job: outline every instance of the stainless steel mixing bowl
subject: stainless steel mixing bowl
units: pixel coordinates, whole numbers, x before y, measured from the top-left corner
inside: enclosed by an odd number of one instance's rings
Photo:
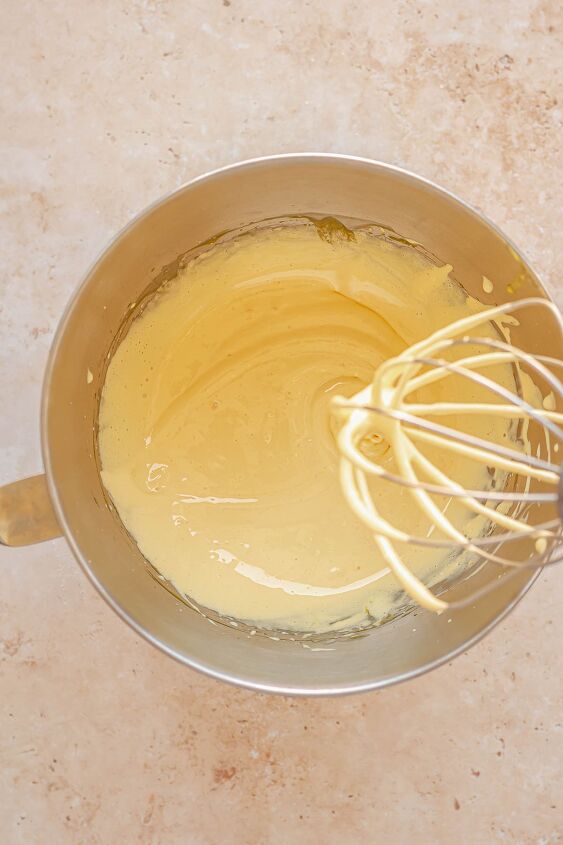
[[[374,689],[415,676],[447,661],[473,644],[510,611],[536,577],[528,569],[473,605],[454,614],[438,616],[420,610],[394,620],[361,637],[336,641],[330,650],[313,650],[293,641],[276,641],[222,625],[213,625],[160,585],[106,501],[95,456],[95,431],[98,403],[108,357],[125,316],[166,266],[172,269],[177,258],[222,231],[235,229],[268,218],[311,213],[379,222],[422,244],[440,260],[453,265],[456,278],[470,294],[490,302],[532,295],[547,296],[535,273],[505,236],[480,214],[449,193],[407,171],[378,162],[338,155],[298,154],[257,159],[214,171],[190,182],[142,212],[112,242],[87,275],[71,301],[58,327],[45,375],[42,418],[42,443],[46,477],[30,478],[0,490],[0,536],[5,543],[22,544],[64,534],[83,570],[115,611],[150,642],[183,663],[215,677],[257,690],[312,695],[337,694]],[[531,346],[540,324],[529,320],[519,343]],[[483,297],[482,276],[495,280],[494,296]],[[482,570],[472,588],[494,575]]]

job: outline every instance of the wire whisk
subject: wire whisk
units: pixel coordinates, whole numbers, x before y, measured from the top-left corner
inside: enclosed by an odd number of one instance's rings
[[[563,321],[557,307],[548,299],[532,298],[499,305],[458,320],[381,364],[371,384],[351,398],[335,397],[332,404],[342,424],[336,440],[340,451],[340,479],[345,496],[354,513],[370,528],[382,557],[408,595],[423,607],[438,612],[468,604],[498,585],[497,578],[469,597],[451,603],[437,595],[413,573],[396,548],[397,543],[434,547],[445,555],[464,551],[480,564],[487,562],[518,572],[524,567],[537,567],[563,559],[560,548],[563,507],[563,475],[556,457],[563,434],[561,358],[534,354],[511,344],[508,323],[520,324],[508,315],[530,308],[541,309],[555,322],[561,348]],[[374,503],[369,483],[389,482],[405,488],[420,513],[433,526],[426,536],[416,536],[382,516]],[[486,439],[463,429],[477,414],[518,426],[530,435],[505,444]],[[475,389],[487,391],[483,401],[417,401],[431,384],[447,390],[452,376]],[[449,456],[486,466],[492,479],[503,478],[479,489],[466,489],[449,469]],[[482,518],[487,528],[480,536],[470,537],[447,517],[447,508],[439,505],[444,499],[461,503],[470,514]],[[365,441],[384,443],[387,448],[386,461],[370,458]],[[509,387],[492,376],[491,369],[510,374]],[[435,461],[436,450],[447,460]],[[535,389],[524,391],[525,383]]]

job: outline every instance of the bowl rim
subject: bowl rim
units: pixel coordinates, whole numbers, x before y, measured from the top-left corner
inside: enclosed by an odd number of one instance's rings
[[[258,692],[297,696],[322,697],[363,693],[395,685],[420,676],[447,663],[479,642],[508,615],[528,591],[541,573],[541,568],[534,570],[520,591],[492,620],[463,643],[434,659],[406,672],[355,684],[346,683],[320,687],[308,686],[294,687],[251,680],[213,668],[200,661],[182,653],[162,641],[136,621],[116,600],[98,577],[83,554],[66,519],[54,480],[48,436],[48,422],[49,400],[55,363],[68,320],[76,304],[94,272],[109,251],[115,248],[142,219],[180,194],[200,183],[220,178],[223,174],[257,165],[298,161],[308,162],[333,161],[357,164],[390,172],[424,186],[459,205],[468,213],[487,225],[514,253],[546,297],[551,298],[545,286],[522,252],[506,234],[482,212],[452,192],[406,168],[375,159],[340,153],[306,151],[265,155],[242,160],[213,169],[184,182],[158,198],[135,214],[99,251],[88,267],[66,305],[60,318],[50,347],[43,381],[40,418],[42,455],[51,502],[64,537],[82,570],[101,596],[120,618],[149,643],[178,662],[217,680]]]

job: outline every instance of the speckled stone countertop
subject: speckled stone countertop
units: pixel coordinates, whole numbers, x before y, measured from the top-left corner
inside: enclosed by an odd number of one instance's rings
[[[112,0],[4,0],[0,33],[4,81],[1,96],[2,254],[0,286],[1,483],[40,471],[38,413],[42,373],[52,334],[67,300],[89,263],[115,231],[151,200],[197,174],[232,161],[272,152],[310,150],[348,152],[398,163],[432,178],[481,208],[519,244],[555,294],[560,281],[562,176],[561,171],[562,9],[556,0],[409,2],[337,0]],[[563,570],[546,572],[515,612],[471,652],[421,679],[378,693],[338,700],[271,698],[221,685],[181,667],[138,638],[108,608],[85,580],[63,540],[29,548],[0,551],[0,840],[3,845],[88,845],[126,843],[145,845],[354,845],[358,843],[490,843],[544,845],[563,841],[562,764]]]

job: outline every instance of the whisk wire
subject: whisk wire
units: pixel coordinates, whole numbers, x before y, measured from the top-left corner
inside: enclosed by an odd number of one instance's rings
[[[551,460],[551,436],[556,440],[552,450],[556,452],[563,437],[563,414],[555,409],[556,400],[563,398],[563,383],[554,371],[563,368],[563,361],[550,355],[533,355],[499,338],[473,337],[468,332],[487,323],[508,338],[508,332],[500,322],[501,318],[530,306],[546,308],[555,319],[562,338],[563,321],[556,307],[548,300],[535,298],[503,304],[467,317],[440,330],[379,367],[370,386],[348,400],[337,396],[333,405],[345,419],[337,440],[341,453],[341,477],[343,490],[353,510],[373,531],[378,548],[407,593],[426,608],[439,612],[446,607],[463,607],[496,587],[498,578],[462,602],[446,602],[438,597],[405,565],[393,543],[413,544],[468,553],[475,562],[489,562],[513,571],[504,577],[513,577],[518,571],[563,560],[563,552],[556,552],[561,542],[561,520],[557,518],[536,523],[529,521],[530,505],[561,505],[563,479],[560,466]],[[547,459],[541,456],[540,444],[533,455],[529,443],[521,451],[427,417],[451,416],[456,423],[479,415],[537,424],[544,436]],[[402,486],[432,525],[424,538],[401,530],[378,512],[368,483],[369,476]],[[495,489],[493,469],[491,488],[469,490],[437,466],[417,444],[427,444],[506,473],[502,489]],[[454,375],[462,378],[502,400],[498,401],[423,402],[406,400],[413,393]],[[446,514],[450,502],[457,500],[472,513],[486,519],[489,527],[482,537],[466,536]],[[361,448],[366,436],[374,434],[388,444],[396,472],[367,456]],[[551,390],[538,408],[522,394],[523,373],[541,378]],[[481,370],[500,365],[513,366],[514,391]],[[497,553],[502,546],[526,539],[535,543],[533,551],[519,558]],[[452,360],[443,356],[462,347],[490,350]],[[446,497],[446,504],[440,508],[432,496]],[[537,484],[557,486],[553,491],[537,488]],[[504,508],[509,505],[514,509],[510,514]],[[506,489],[510,478],[514,489]]]

